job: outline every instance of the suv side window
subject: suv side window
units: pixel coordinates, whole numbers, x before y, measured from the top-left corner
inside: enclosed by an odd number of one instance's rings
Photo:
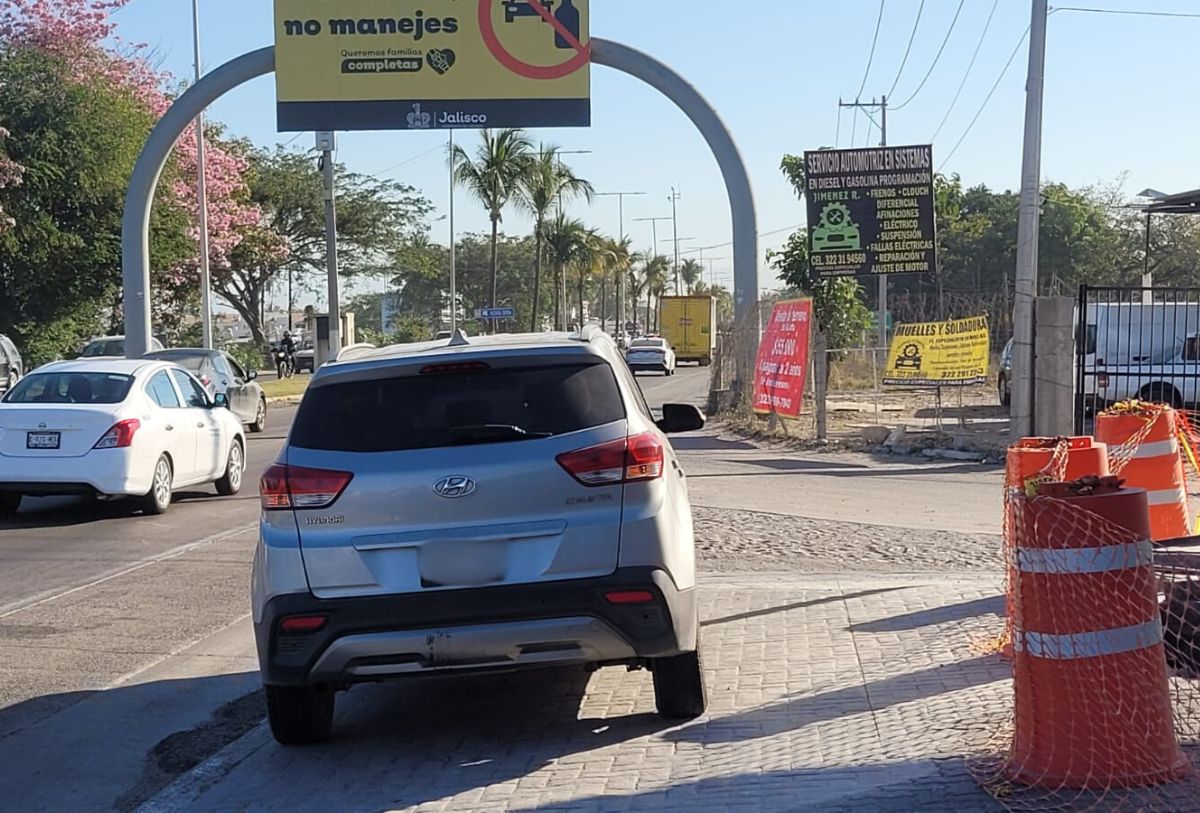
[[[216,355],[211,357],[211,362],[218,375],[231,382],[234,378],[240,379],[245,377],[234,374],[223,355]]]
[[[158,406],[169,409],[179,408],[181,405],[177,394],[166,371],[161,371],[152,377],[146,388],[147,393]]]
[[[619,354],[617,360],[611,364],[616,376],[624,388],[628,390],[634,403],[640,410],[645,418],[654,422],[652,411],[636,378],[633,374],[626,359]]]
[[[181,370],[171,370],[171,374],[180,390],[188,407],[197,408],[208,408],[209,402],[206,393],[203,388],[186,373]]]
[[[247,381],[247,374],[238,362],[231,357],[225,356],[220,356],[219,359],[232,371],[233,377],[241,381]]]

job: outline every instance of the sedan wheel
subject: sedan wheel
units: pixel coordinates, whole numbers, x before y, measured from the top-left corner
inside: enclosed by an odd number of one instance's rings
[[[218,494],[222,496],[233,496],[239,492],[242,484],[244,469],[244,455],[241,443],[235,440],[231,446],[226,470],[223,476],[215,484]]]
[[[266,425],[267,404],[265,399],[260,398],[257,408],[254,422],[249,425],[249,428],[252,433],[260,433],[265,431]]]
[[[171,503],[173,488],[173,472],[169,459],[164,455],[159,458],[155,468],[151,488],[148,494],[142,498],[142,510],[149,515],[160,515],[166,512]]]

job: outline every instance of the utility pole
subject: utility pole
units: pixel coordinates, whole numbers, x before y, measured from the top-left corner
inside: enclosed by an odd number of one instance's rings
[[[206,147],[204,131],[204,116],[202,112],[196,119],[197,155],[197,186],[199,239],[198,243],[202,333],[202,348],[213,349],[213,322],[209,246],[208,214],[206,180]],[[193,14],[195,73],[195,82],[199,82],[202,75],[199,0],[193,0]]]
[[[455,205],[455,194],[456,190],[454,158],[454,130],[450,129],[449,133],[450,179],[449,207],[449,277],[450,299],[450,328],[453,334],[458,327],[456,263]],[[538,239],[542,239],[539,234]]]
[[[623,203],[625,197],[644,196],[646,192],[600,192],[595,194],[596,197],[614,197],[618,198],[619,218],[619,224],[618,241],[623,241],[625,237]],[[623,270],[617,277],[617,288],[616,292],[618,333],[624,334],[626,321],[624,289],[624,280],[625,274]]]
[[[877,109],[880,113],[880,120],[878,124],[881,134],[880,147],[887,147],[887,97],[885,94],[878,103],[873,97],[869,104],[858,100],[850,103],[839,102],[839,108],[853,108],[865,110],[869,120],[874,123],[868,111]],[[878,314],[880,345],[886,351],[888,344],[888,329],[887,325],[888,309],[888,291],[889,283],[886,275],[877,275],[878,293]]]
[[[335,360],[341,349],[341,318],[338,275],[336,200],[334,156],[336,148],[336,138],[333,132],[323,132],[316,135],[316,148],[322,152],[321,163],[324,185],[327,277],[328,292],[329,356],[325,361]]]
[[[669,199],[672,206],[672,216],[675,246],[674,247],[674,272],[675,292],[677,296],[681,295],[679,266],[680,266],[677,210],[677,201],[681,199],[679,192],[673,187]]]
[[[1011,436],[1016,439],[1032,435],[1035,430],[1033,423],[1034,401],[1034,319],[1038,280],[1038,244],[1040,229],[1040,178],[1046,32],[1048,12],[1047,0],[1033,0],[1026,95],[1025,127],[1018,232],[1017,262],[1014,292],[1014,328]]]

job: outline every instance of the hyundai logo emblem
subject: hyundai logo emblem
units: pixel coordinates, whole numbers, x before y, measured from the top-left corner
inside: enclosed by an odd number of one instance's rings
[[[437,482],[434,486],[434,492],[440,496],[449,499],[454,499],[468,496],[474,493],[476,489],[476,483],[473,479],[463,476],[448,476]]]

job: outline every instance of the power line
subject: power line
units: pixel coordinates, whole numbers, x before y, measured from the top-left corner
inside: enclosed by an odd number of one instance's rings
[[[757,237],[762,238],[774,236],[786,232],[792,232],[802,227],[805,224],[797,224],[758,234]],[[689,249],[681,251],[681,255],[683,255],[732,246],[734,242],[730,241],[724,243]]]
[[[943,41],[929,69],[918,86],[910,96],[910,97],[900,104],[895,106],[893,110],[901,110],[913,101],[923,88],[934,71],[955,28],[966,0],[960,0],[952,21]]]
[[[1028,27],[1017,44],[997,79],[991,88],[980,107],[962,135],[956,143],[950,152],[938,167],[939,172],[953,156],[969,134],[987,106],[995,92],[1011,66],[1015,58],[1028,37],[1031,29]]]
[[[944,116],[930,140],[931,142],[935,141],[948,120],[958,101],[975,64],[988,32],[1000,0],[993,0],[993,5],[969,63],[953,98]]]
[[[1200,19],[1200,13],[1149,11],[1125,9],[1108,9],[1085,7],[1054,7],[1051,11],[1066,11],[1136,16]]]
[[[835,148],[840,147],[840,135],[842,119],[842,111],[841,100],[839,97],[837,124],[835,138]]]
[[[373,173],[373,175],[384,175],[397,169],[401,168],[424,158],[436,152],[442,151],[446,148],[444,144],[439,144],[438,146],[386,168]]]
[[[903,73],[910,55],[912,47],[922,16],[925,0],[921,0],[911,34],[900,66],[892,86],[888,94],[890,97],[894,92]]]
[[[863,79],[858,92],[856,95],[856,99],[861,96],[866,85],[873,62],[882,21],[886,0],[880,0],[880,7],[867,64]]]

